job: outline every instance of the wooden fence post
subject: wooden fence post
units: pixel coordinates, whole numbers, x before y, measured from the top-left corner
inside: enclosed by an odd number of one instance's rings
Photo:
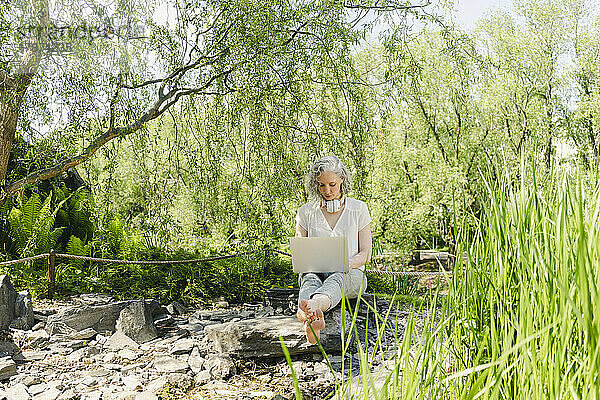
[[[55,265],[56,255],[55,250],[51,249],[49,253],[48,264],[48,278],[49,282],[48,291],[48,297],[49,299],[53,299],[55,288],[55,280],[56,276],[55,271]]]

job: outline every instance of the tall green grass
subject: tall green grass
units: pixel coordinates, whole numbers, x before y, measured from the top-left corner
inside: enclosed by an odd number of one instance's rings
[[[431,317],[419,335],[410,321],[403,338],[398,336],[392,368],[383,371],[385,384],[377,386],[368,366],[369,355],[363,353],[364,366],[361,370],[362,389],[351,389],[350,380],[340,382],[336,398],[393,399],[600,399],[600,192],[597,187],[585,189],[583,177],[566,172],[557,172],[538,183],[540,175],[522,168],[520,181],[509,179],[487,184],[489,198],[475,232],[461,232],[456,254],[466,251],[469,257],[463,262],[460,256],[454,266],[453,284],[441,311],[436,314],[432,303]]]
[[[564,172],[553,173],[542,186],[538,182],[535,170],[528,172],[522,168],[520,183],[506,179],[502,184],[488,185],[489,204],[475,237],[470,243],[462,241],[470,255],[463,274],[459,273],[460,265],[455,272],[451,308],[462,327],[452,327],[454,338],[462,340],[453,347],[457,352],[465,347],[469,367],[445,380],[454,382],[462,398],[518,398],[527,399],[548,398],[553,399],[568,398],[589,399],[598,398],[600,383],[598,334],[600,326],[598,278],[600,271],[600,193],[597,188],[586,191],[581,177]]]

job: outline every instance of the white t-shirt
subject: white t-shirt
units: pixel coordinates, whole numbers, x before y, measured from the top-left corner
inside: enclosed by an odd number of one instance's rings
[[[330,227],[320,207],[318,202],[310,202],[302,205],[299,209],[295,220],[307,231],[309,237],[346,237],[348,242],[349,259],[359,253],[359,245],[358,232],[367,226],[371,222],[371,218],[366,203],[359,200],[346,197],[345,206],[334,228]]]

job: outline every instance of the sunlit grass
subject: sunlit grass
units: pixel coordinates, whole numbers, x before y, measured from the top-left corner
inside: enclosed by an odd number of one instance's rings
[[[455,263],[453,281],[447,298],[436,315],[434,302],[414,306],[428,307],[430,318],[422,330],[415,330],[414,319],[410,318],[403,335],[395,336],[396,351],[388,365],[392,367],[372,373],[372,355],[360,352],[361,370],[359,379],[344,378],[336,384],[335,398],[344,399],[593,399],[600,398],[600,313],[599,278],[600,274],[600,196],[598,188],[586,190],[580,177],[558,172],[542,186],[535,180],[535,172],[521,170],[521,182],[507,180],[488,185],[489,201],[475,232],[461,232],[456,254],[466,251],[468,256],[464,262],[460,259]],[[352,332],[356,315],[347,324]],[[386,318],[386,314],[377,316],[381,323]]]

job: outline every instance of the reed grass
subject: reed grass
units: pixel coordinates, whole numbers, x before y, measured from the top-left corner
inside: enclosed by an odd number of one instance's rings
[[[521,168],[521,180],[507,179],[487,184],[489,199],[475,232],[459,231],[457,254],[467,251],[468,256],[464,262],[460,256],[454,266],[453,282],[441,309],[436,311],[434,301],[429,306],[429,319],[420,333],[415,330],[414,319],[409,319],[403,337],[395,333],[395,351],[389,369],[381,369],[378,376],[371,372],[372,355],[361,352],[360,385],[354,385],[348,377],[337,382],[334,398],[351,399],[600,399],[600,290],[600,192],[598,186],[586,189],[583,176],[567,172],[554,172],[540,183],[536,170]],[[351,332],[356,319],[356,313],[348,324]],[[384,324],[385,314],[376,317]]]

